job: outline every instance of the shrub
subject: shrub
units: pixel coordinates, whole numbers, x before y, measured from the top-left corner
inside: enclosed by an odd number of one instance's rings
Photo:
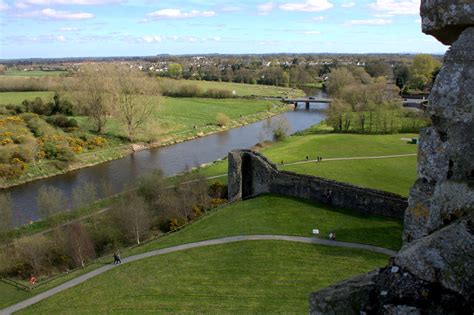
[[[228,187],[220,182],[215,181],[212,185],[210,185],[208,190],[208,194],[211,198],[226,199],[228,198]]]
[[[168,227],[168,231],[175,231],[185,224],[185,222],[184,220],[180,218],[174,217],[169,220]]]
[[[58,114],[58,115],[51,116],[46,119],[47,122],[52,125],[62,128],[77,128],[78,124],[76,120],[72,118],[69,118],[62,114]]]
[[[208,89],[204,94],[205,97],[222,99],[225,98],[232,98],[233,96],[232,92],[230,90],[222,89]]]
[[[223,113],[218,113],[216,116],[217,125],[221,127],[228,126],[230,122],[230,118],[226,115]]]

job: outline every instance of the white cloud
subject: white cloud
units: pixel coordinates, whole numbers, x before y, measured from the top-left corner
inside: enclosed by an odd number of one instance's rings
[[[376,2],[369,4],[369,7],[376,11],[391,15],[412,15],[419,14],[420,0],[376,0]]]
[[[312,20],[316,22],[322,21],[326,18],[323,16],[315,16],[317,17],[313,17]]]
[[[363,20],[352,20],[348,22],[348,24],[353,25],[384,25],[391,24],[392,22],[392,20],[380,19],[367,19]]]
[[[318,35],[321,33],[318,31],[304,31],[303,34],[308,35]]]
[[[228,7],[223,7],[221,10],[221,11],[226,12],[237,12],[242,10],[242,8],[237,6],[226,6]]]
[[[114,4],[122,2],[122,0],[20,0],[15,2],[15,6],[19,8],[27,8],[33,5],[51,6],[54,5],[97,5]]]
[[[66,38],[64,36],[60,35],[61,36],[56,36],[56,40],[61,42],[65,42],[66,40]]]
[[[9,7],[9,5],[5,2],[2,0],[0,0],[0,11],[4,11],[8,9]]]
[[[81,20],[90,19],[94,17],[94,15],[90,13],[84,12],[57,11],[53,9],[47,8],[49,9],[44,9],[40,11],[40,15],[44,16],[44,17],[52,19],[65,20]]]
[[[157,19],[182,19],[200,17],[212,17],[216,15],[217,14],[213,11],[204,11],[192,10],[188,12],[184,12],[178,9],[164,9],[156,11],[147,14],[149,17]]]
[[[326,0],[305,0],[304,2],[294,3],[285,3],[279,6],[280,9],[288,11],[294,11],[313,12],[317,12],[326,10],[334,6],[332,4]]]
[[[263,3],[257,6],[257,10],[258,10],[260,15],[266,15],[271,12],[274,8],[274,3],[272,2],[265,2],[267,3]]]
[[[158,43],[162,41],[162,37],[160,36],[156,36],[156,35],[154,36],[144,36],[142,37],[143,41],[145,41],[147,43],[155,43],[159,42]]]
[[[353,2],[348,2],[341,4],[341,7],[346,8],[350,8],[355,6],[355,3]]]
[[[79,28],[75,27],[63,27],[59,28],[59,31],[64,32],[72,32],[79,31]]]

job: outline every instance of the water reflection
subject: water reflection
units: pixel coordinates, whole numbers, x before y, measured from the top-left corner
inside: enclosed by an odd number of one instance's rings
[[[11,194],[13,201],[18,213],[16,223],[37,219],[36,204],[36,199],[39,188],[44,185],[50,185],[61,189],[70,200],[73,189],[87,182],[92,182],[98,187],[102,187],[106,181],[113,193],[121,192],[125,187],[133,184],[139,176],[150,172],[155,169],[162,169],[165,175],[169,176],[185,170],[190,167],[210,162],[227,155],[228,151],[238,148],[249,148],[258,142],[271,139],[271,126],[276,120],[285,119],[288,123],[291,133],[308,128],[312,125],[318,123],[324,119],[324,115],[322,111],[315,109],[305,110],[303,105],[301,109],[285,113],[275,117],[237,128],[228,131],[165,147],[138,152],[120,159],[46,179],[33,182],[7,189]],[[319,109],[323,103],[314,107]],[[104,196],[104,192],[100,192],[100,197]]]

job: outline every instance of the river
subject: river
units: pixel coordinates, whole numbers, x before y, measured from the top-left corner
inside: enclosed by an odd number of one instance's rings
[[[277,116],[244,126],[173,145],[136,152],[123,158],[44,179],[34,181],[3,190],[10,193],[15,210],[14,220],[15,225],[20,225],[31,220],[37,220],[39,217],[37,213],[36,200],[38,191],[41,186],[48,185],[58,188],[71,200],[73,190],[87,182],[93,182],[99,187],[106,182],[114,194],[134,184],[137,178],[156,169],[161,169],[165,175],[170,176],[183,171],[189,168],[211,162],[227,155],[230,150],[240,148],[249,148],[261,141],[271,139],[272,135],[269,126],[282,119],[287,121],[291,133],[305,129],[322,121],[325,117],[323,111],[325,104],[312,103],[310,109],[306,111],[302,105],[297,110],[283,113]]]

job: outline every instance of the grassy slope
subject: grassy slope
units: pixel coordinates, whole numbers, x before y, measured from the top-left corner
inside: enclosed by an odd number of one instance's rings
[[[54,92],[44,91],[36,91],[34,92],[0,92],[0,104],[21,104],[25,99],[28,100],[33,100],[37,97],[41,97],[44,101],[49,101],[53,98]]]
[[[330,230],[336,231],[338,240],[352,242],[366,243],[393,249],[399,249],[401,245],[401,235],[402,227],[400,221],[377,217],[352,214],[346,211],[331,209],[323,205],[319,205],[301,200],[278,196],[263,196],[258,198],[233,204],[218,210],[179,231],[138,247],[123,252],[123,256],[127,256],[145,252],[155,249],[168,247],[180,244],[228,236],[248,234],[282,234],[302,236],[311,236],[310,231],[317,226],[321,231],[321,237],[326,237]],[[100,267],[100,262],[87,267],[84,271],[80,270],[63,277],[59,278],[35,291],[28,293],[0,283],[0,308],[30,297],[90,270]]]
[[[247,116],[267,111],[268,107],[272,108],[276,102],[264,100],[228,99],[185,98],[161,98],[156,100],[157,109],[153,114],[153,118],[151,124],[158,130],[158,134],[169,134],[193,129],[193,125],[202,128],[208,126],[216,125],[216,115],[220,112],[224,113],[233,120],[239,120],[241,116]],[[120,127],[123,123],[112,119],[107,126],[108,132],[113,135],[124,135],[123,131]]]
[[[172,234],[160,240],[146,244],[133,250],[133,254],[174,245],[222,237],[246,234],[274,234],[291,235],[311,237],[311,230],[318,227],[321,231],[320,238],[327,238],[330,231],[336,231],[337,240],[358,243],[363,243],[398,250],[401,246],[402,225],[400,221],[381,217],[356,214],[346,210],[335,209],[327,206],[289,197],[267,195],[250,200],[232,204],[189,226],[177,233]]]
[[[272,241],[260,241],[258,242],[243,242],[189,250],[156,257],[121,266],[31,307],[20,313],[29,314],[51,314],[55,313],[68,314],[81,314],[119,312],[124,313],[151,312],[159,313],[307,313],[308,295],[312,292],[336,282],[367,271],[385,264],[387,258],[382,255],[363,251]]]
[[[245,96],[264,96],[283,97],[287,97],[304,96],[305,94],[301,90],[281,87],[261,85],[256,85],[236,83],[222,82],[198,81],[180,81],[183,82],[196,84],[201,87],[205,90],[213,88],[224,89],[236,91],[236,96],[242,97]]]
[[[31,71],[11,70],[7,70],[4,74],[3,76],[31,76],[35,77],[48,76],[58,76],[62,74],[66,74],[68,72],[66,71],[47,71],[37,70]]]
[[[313,159],[320,155],[324,158],[347,157],[356,157],[407,154],[413,154],[417,152],[417,146],[399,139],[416,137],[416,134],[372,135],[330,134],[323,135],[295,136],[264,149],[260,152],[276,163],[280,169],[338,180],[362,186],[397,193],[406,197],[416,178],[416,156],[389,159],[367,160],[327,161],[321,163],[311,163],[289,166],[278,165],[282,160],[286,163],[302,161],[308,156]],[[202,169],[198,172],[206,177],[227,173],[227,161],[223,161]],[[219,181],[226,181],[224,177]]]

